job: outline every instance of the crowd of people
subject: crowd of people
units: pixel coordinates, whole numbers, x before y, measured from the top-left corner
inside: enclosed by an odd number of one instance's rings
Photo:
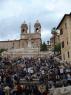
[[[5,58],[1,57],[0,58],[0,95],[48,95],[48,92],[49,94],[51,88],[54,87],[58,87],[71,85],[71,66],[68,62],[62,63],[59,61],[53,56],[48,56],[50,57],[45,57],[29,58],[17,58],[3,57]],[[44,87],[45,85],[45,89],[43,88],[45,90],[39,89],[40,86]]]
[[[52,59],[54,58],[50,58],[49,61],[50,66],[49,64],[48,77],[48,84],[51,89],[52,86],[56,87],[59,87],[71,85],[71,64],[67,62],[65,62],[54,60],[56,58]]]

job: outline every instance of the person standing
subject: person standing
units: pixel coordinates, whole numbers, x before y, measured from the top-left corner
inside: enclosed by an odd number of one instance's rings
[[[5,95],[10,95],[10,87],[9,86],[5,86],[4,89]]]

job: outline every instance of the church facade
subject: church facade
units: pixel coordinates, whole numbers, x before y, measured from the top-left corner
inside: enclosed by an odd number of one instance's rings
[[[1,48],[9,50],[13,49],[17,49],[30,47],[29,44],[31,41],[31,48],[40,48],[41,36],[41,23],[40,25],[39,21],[36,21],[35,25],[34,23],[34,31],[35,32],[31,33],[31,29],[30,25],[28,26],[25,21],[21,26],[20,40],[19,38],[19,40],[15,40],[5,41],[0,41],[0,49],[3,49]]]

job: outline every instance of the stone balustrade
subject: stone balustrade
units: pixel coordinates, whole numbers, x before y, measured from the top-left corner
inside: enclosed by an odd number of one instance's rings
[[[69,86],[67,87],[55,88],[50,89],[50,94],[48,95],[71,95],[71,86]]]

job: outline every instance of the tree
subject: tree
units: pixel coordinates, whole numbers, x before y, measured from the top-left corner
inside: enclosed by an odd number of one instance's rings
[[[54,50],[55,52],[60,53],[61,53],[61,44],[59,43],[55,45]]]
[[[53,27],[51,31],[51,34],[57,34],[56,29],[56,27]]]
[[[2,52],[6,51],[7,50],[2,48],[0,50],[0,56]]]
[[[42,43],[41,41],[40,50],[41,51],[47,51],[47,46],[45,42]]]
[[[51,31],[52,34],[54,38],[54,48],[55,46],[55,37],[57,33],[56,31],[56,27],[53,27]],[[54,53],[55,55],[55,51],[54,49]]]

